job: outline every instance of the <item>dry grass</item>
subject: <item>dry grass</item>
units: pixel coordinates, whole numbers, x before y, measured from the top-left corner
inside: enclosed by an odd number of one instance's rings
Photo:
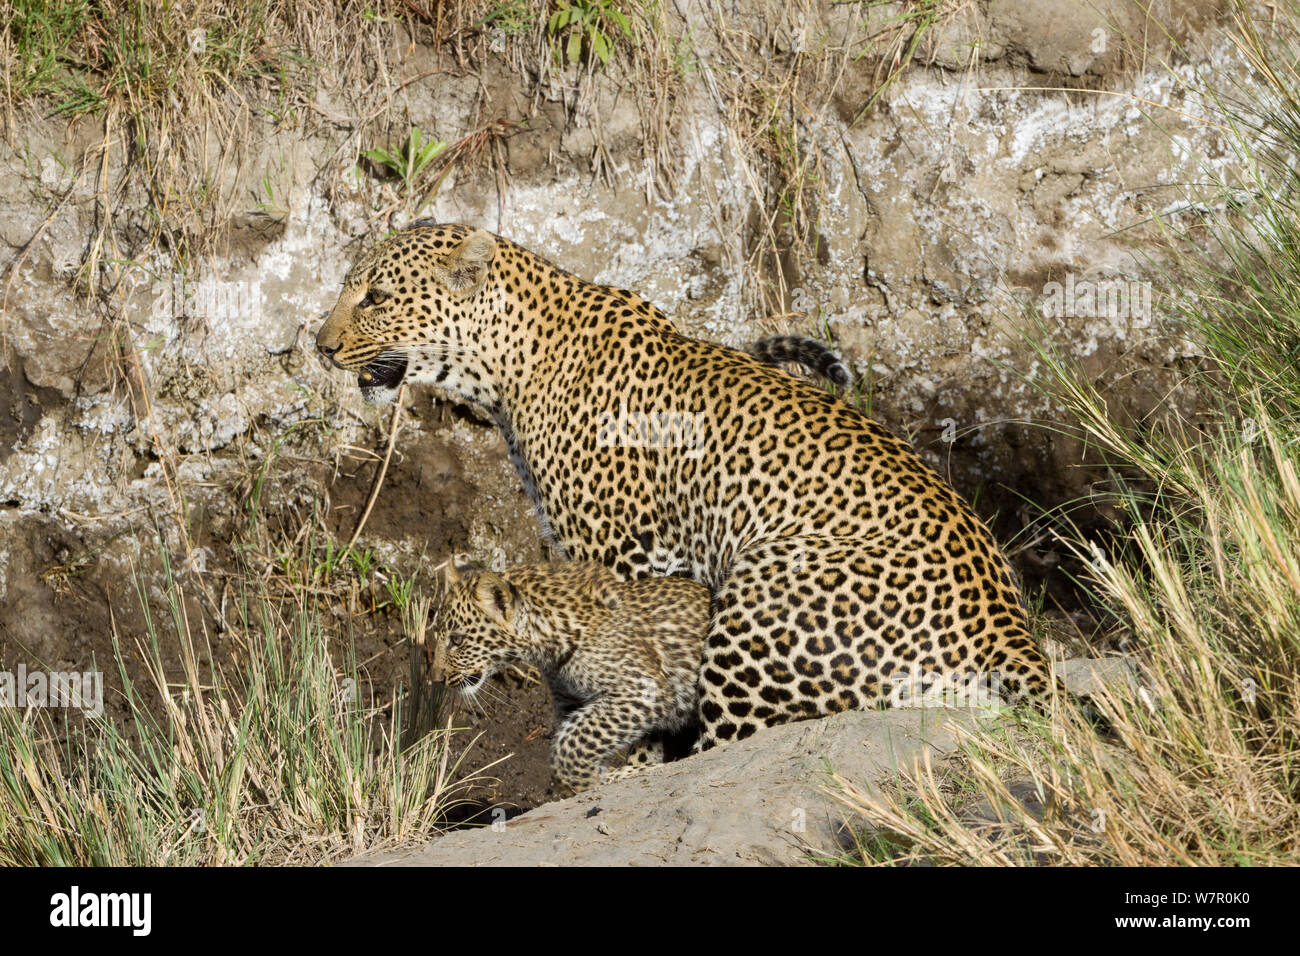
[[[427,22],[409,3],[344,3],[308,8],[283,2],[167,4],[157,0],[112,0],[99,4],[0,0],[0,106],[9,131],[48,118],[73,125],[94,144],[72,172],[73,184],[50,203],[55,216],[76,196],[94,195],[95,217],[77,283],[101,314],[112,387],[124,390],[161,463],[167,503],[157,518],[157,546],[139,576],[139,606],[149,613],[145,592],[162,567],[170,619],[150,622],[143,642],[120,636],[113,663],[126,687],[128,725],[99,720],[56,725],[46,712],[0,709],[0,863],[219,864],[318,862],[434,833],[465,783],[435,702],[415,692],[371,705],[359,703],[357,666],[326,634],[327,609],[340,603],[358,614],[384,608],[407,617],[414,689],[419,684],[420,603],[413,600],[414,582],[378,566],[371,551],[337,548],[312,503],[271,489],[279,440],[261,460],[248,463],[233,568],[204,571],[191,535],[186,486],[177,476],[181,455],[160,438],[151,416],[155,392],[111,294],[135,260],[159,250],[183,273],[220,248],[226,227],[249,197],[236,194],[260,136],[286,126],[310,137],[321,120],[313,95],[320,78],[356,88],[358,102],[382,103],[398,82],[386,68],[400,36],[462,49],[482,24],[481,3],[438,4]],[[349,139],[358,155],[379,109],[362,110]],[[456,154],[491,151],[491,137],[479,135]],[[234,660],[212,653],[214,620]],[[129,676],[128,661],[144,662],[144,675]]]
[[[1300,5],[1286,4],[1268,30],[1258,28],[1245,5],[1236,7],[1234,38],[1264,81],[1230,96],[1197,89],[1219,107],[1218,127],[1231,131],[1238,173],[1204,177],[1221,202],[1189,202],[1191,221],[1166,221],[1170,242],[1169,286],[1180,290],[1170,332],[1198,343],[1207,370],[1186,383],[1218,417],[1208,426],[1170,414],[1136,429],[1115,419],[1105,397],[1069,356],[1038,341],[1038,358],[1048,373],[1049,389],[1079,424],[1081,436],[1113,464],[1112,481],[1099,495],[1123,513],[1122,532],[1108,548],[1075,534],[1072,547],[1089,571],[1087,586],[1139,666],[1135,685],[1115,687],[1098,701],[1114,732],[1103,738],[1065,712],[1000,735],[983,729],[967,737],[961,760],[941,774],[927,765],[879,794],[840,780],[839,797],[875,831],[863,844],[872,860],[963,864],[1292,865],[1300,848],[1300,442],[1295,351],[1300,325],[1295,289],[1300,287],[1300,227],[1294,214],[1300,144],[1300,78],[1291,67],[1300,44]],[[956,808],[956,795],[973,793],[1000,809],[1001,825],[979,823]],[[1008,780],[1030,780],[1043,810],[1031,811],[1009,791]]]
[[[556,0],[540,6],[525,0],[463,0],[437,4],[418,0],[350,0],[307,8],[281,0],[206,0],[181,6],[158,0],[71,0],[0,0],[0,108],[11,131],[39,116],[75,124],[95,142],[75,164],[73,185],[61,198],[93,191],[96,198],[95,227],[79,276],[79,287],[89,295],[116,288],[128,263],[160,248],[182,268],[225,248],[230,222],[247,211],[249,195],[267,185],[249,174],[267,132],[292,127],[305,138],[340,122],[351,125],[340,171],[381,137],[378,129],[390,126],[395,97],[414,77],[400,78],[395,61],[418,43],[448,55],[448,68],[476,71],[490,54],[497,54],[534,89],[534,108],[543,94],[563,99],[571,122],[590,126],[596,141],[591,161],[598,175],[612,181],[616,170],[604,137],[600,78],[615,73],[603,90],[637,89],[648,189],[670,189],[674,162],[668,136],[682,71],[680,38],[670,37],[664,5],[644,0]],[[417,213],[457,163],[472,167],[486,160],[500,180],[506,170],[501,142],[515,127],[497,116],[483,116],[418,183],[411,183],[396,203]],[[322,82],[348,91],[354,116],[321,112],[315,93]],[[259,205],[271,219],[286,215],[283,197],[264,194]],[[569,7],[588,18],[557,29],[552,15]]]
[[[874,91],[859,110],[859,118],[918,54],[930,29],[963,11],[972,0],[900,0],[840,5],[849,22],[832,47],[820,7],[802,0],[780,11],[781,23],[754,23],[719,2],[703,10],[715,51],[705,60],[695,52],[699,38],[658,0],[461,0],[451,3],[352,0],[306,9],[283,0],[210,0],[179,6],[158,0],[112,0],[106,3],[0,0],[0,96],[11,129],[20,116],[34,113],[82,124],[95,141],[76,167],[74,191],[96,195],[95,229],[80,272],[80,287],[90,293],[117,288],[126,264],[158,247],[183,267],[225,247],[228,226],[262,185],[247,174],[266,129],[291,127],[310,137],[326,120],[314,97],[321,79],[354,92],[358,110],[348,146],[356,156],[382,139],[377,130],[405,83],[394,68],[394,52],[417,41],[447,53],[458,70],[471,69],[494,53],[533,85],[535,109],[543,95],[563,101],[570,123],[592,131],[592,169],[609,183],[620,175],[605,135],[606,114],[623,91],[635,89],[642,167],[629,172],[643,180],[647,194],[672,195],[681,159],[674,147],[684,78],[700,74],[726,121],[744,180],[761,212],[747,224],[747,272],[758,277],[752,303],[772,314],[786,311],[805,264],[818,253],[817,224],[827,182],[825,126],[850,68],[860,61],[871,64]],[[514,131],[498,116],[480,116],[474,128],[375,219],[384,223],[397,206],[418,213],[454,167],[488,164],[504,193],[503,139]],[[259,204],[270,219],[287,214],[283,196],[265,195]]]
[[[1121,487],[1130,523],[1123,554],[1098,562],[1079,542],[1080,556],[1092,559],[1093,589],[1125,631],[1141,670],[1136,686],[1114,688],[1099,704],[1114,730],[1106,739],[1063,711],[1008,738],[980,731],[966,739],[965,759],[946,781],[925,767],[898,789],[875,797],[846,782],[841,797],[869,822],[906,843],[904,857],[963,864],[1018,863],[1157,865],[1279,865],[1293,863],[1300,841],[1300,553],[1300,483],[1294,451],[1297,437],[1257,410],[1260,431],[1250,444],[1233,432],[1179,464],[1188,491],[1162,493],[1158,501]],[[1006,810],[1006,826],[980,833],[950,807],[953,788],[973,788]],[[1005,779],[1031,779],[1050,814],[1040,818],[1010,796]]]
[[[148,616],[147,637],[133,644],[115,635],[115,662],[123,682],[129,719],[122,727],[104,717],[57,728],[47,711],[0,709],[0,865],[220,865],[328,863],[365,850],[425,839],[436,833],[469,784],[449,746],[452,730],[428,727],[438,711],[397,697],[372,707],[364,702],[363,678],[354,659],[334,660],[321,622],[324,604],[310,588],[296,588],[290,603],[256,587],[259,575],[245,575],[224,639],[237,647],[228,667],[199,663],[214,659],[212,636],[192,621],[185,590],[166,564],[166,548],[161,548],[170,618],[166,625]],[[127,674],[127,660],[142,660],[148,677],[140,683]],[[421,633],[426,606],[409,613],[412,635]],[[146,579],[140,577],[140,605],[149,616]],[[179,673],[170,648],[180,648]]]
[[[780,11],[778,23],[734,18],[719,4],[710,9],[710,27],[719,52],[707,63],[699,63],[715,107],[726,123],[734,163],[758,213],[742,226],[746,237],[744,273],[754,278],[746,303],[761,314],[788,315],[795,311],[792,292],[824,251],[819,235],[820,218],[832,178],[829,156],[840,148],[835,136],[842,119],[854,124],[870,113],[893,82],[915,60],[931,30],[968,9],[971,0],[889,0],[839,5],[830,11],[807,0],[797,0]],[[863,99],[857,87],[866,71],[872,91]],[[859,103],[850,117],[841,115],[850,100]],[[829,14],[840,19],[832,28],[826,18]]]
[[[424,634],[429,608],[416,581],[382,565],[371,549],[340,546],[328,529],[312,481],[305,475],[318,421],[295,424],[259,456],[245,461],[245,477],[231,496],[244,505],[229,530],[233,558],[215,567],[194,559],[183,486],[176,485],[175,512],[157,520],[154,548],[145,547],[132,589],[111,596],[115,647],[107,668],[119,677],[127,719],[58,717],[53,710],[0,708],[0,865],[279,865],[328,863],[368,850],[428,839],[446,825],[447,816],[480,778],[463,764],[471,749],[456,743],[440,694],[428,692]],[[402,620],[410,669],[406,684],[371,700],[365,664],[354,659],[351,642],[336,636],[335,608],[352,617],[397,615]],[[129,602],[146,618],[142,635],[129,636],[115,624]],[[165,613],[156,617],[159,590]]]
[[[363,86],[393,40],[395,19],[372,15],[370,5],[354,1],[308,8],[278,0],[238,3],[216,0],[180,5],[154,0],[114,0],[96,4],[42,0],[0,0],[0,20],[8,24],[0,37],[0,89],[11,129],[19,116],[33,113],[81,124],[95,142],[75,170],[76,185],[97,195],[96,226],[81,270],[81,286],[89,293],[116,286],[121,262],[159,246],[183,261],[217,249],[232,214],[247,204],[240,173],[256,148],[254,130],[264,124],[309,128],[320,119],[313,111],[312,95],[322,67],[328,66],[333,78]]]

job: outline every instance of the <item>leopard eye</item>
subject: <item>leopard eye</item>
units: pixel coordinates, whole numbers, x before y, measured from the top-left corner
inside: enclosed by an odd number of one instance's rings
[[[358,305],[363,308],[381,304],[391,296],[387,293],[376,289],[370,289]]]
[[[462,633],[456,632],[449,635],[447,641],[448,647],[453,647],[464,641],[466,636]]]

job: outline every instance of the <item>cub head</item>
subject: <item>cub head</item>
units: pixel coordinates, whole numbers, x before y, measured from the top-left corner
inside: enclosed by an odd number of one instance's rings
[[[478,691],[495,672],[508,663],[518,660],[527,642],[518,629],[523,623],[519,593],[513,585],[495,572],[475,569],[459,555],[448,564],[446,594],[434,620],[433,631],[435,677],[468,697]]]
[[[454,391],[469,390],[467,397],[474,398],[475,381],[482,378],[476,355],[474,328],[497,248],[496,237],[483,230],[422,220],[385,240],[363,256],[347,274],[342,292],[316,337],[317,351],[336,366],[357,373],[364,400],[376,404],[391,402],[402,382],[437,384]]]

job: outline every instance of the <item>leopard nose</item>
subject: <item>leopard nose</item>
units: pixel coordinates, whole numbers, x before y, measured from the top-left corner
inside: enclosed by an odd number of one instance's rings
[[[326,370],[344,368],[335,355],[340,351],[342,343],[332,344],[323,341],[318,337],[316,344],[319,361]]]
[[[318,330],[315,340],[318,353],[327,358],[332,358],[341,348],[341,340],[329,345],[326,334],[330,312],[326,311],[321,314],[319,318],[324,323]]]

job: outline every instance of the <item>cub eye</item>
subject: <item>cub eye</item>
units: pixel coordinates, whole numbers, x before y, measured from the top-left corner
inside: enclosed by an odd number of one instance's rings
[[[375,289],[370,289],[358,305],[363,308],[381,304],[391,297],[388,293]]]
[[[457,632],[449,635],[447,642],[448,647],[453,647],[459,644],[465,640],[466,635],[462,633]]]

